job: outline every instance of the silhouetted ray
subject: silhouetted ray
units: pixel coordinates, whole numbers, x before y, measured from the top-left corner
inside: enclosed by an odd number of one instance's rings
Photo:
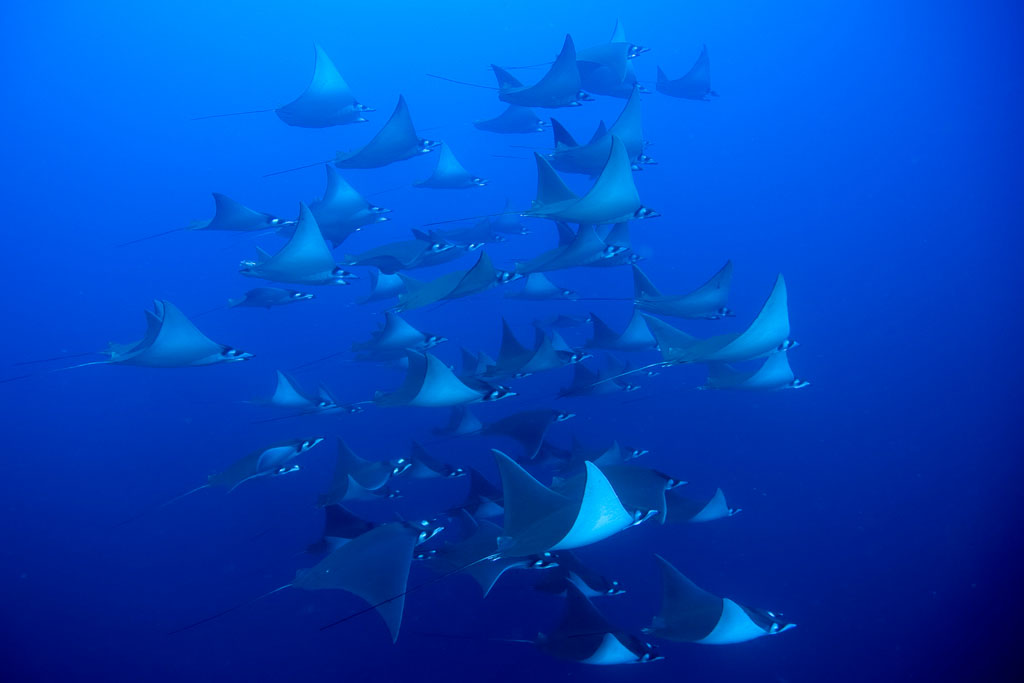
[[[466,475],[466,470],[460,467],[456,467],[435,458],[428,453],[424,447],[417,442],[413,441],[408,461],[409,466],[399,473],[409,478],[418,479],[454,478]]]
[[[466,496],[461,504],[449,512],[454,513],[461,511],[468,513],[477,518],[497,516],[503,514],[502,500],[502,492],[477,470],[472,467],[468,467],[469,478],[469,488]]]
[[[629,633],[615,627],[603,617],[575,585],[569,584],[567,589],[565,614],[556,629],[549,634],[539,634],[536,643],[539,650],[555,657],[584,664],[597,665],[608,665],[646,663],[662,659],[655,648]]]
[[[635,309],[629,323],[621,334],[617,333],[595,314],[590,314],[593,325],[593,336],[585,345],[589,348],[598,348],[622,351],[642,351],[656,348],[656,341],[649,328],[642,313]]]
[[[487,181],[468,172],[456,158],[446,143],[441,142],[437,163],[431,176],[424,180],[412,184],[416,187],[442,189],[463,189],[486,186]]]
[[[499,99],[504,102],[525,107],[553,108],[579,106],[582,101],[593,99],[581,91],[580,78],[576,63],[576,52],[571,36],[567,35],[561,51],[547,73],[536,83],[530,86],[525,86],[507,71],[500,67],[492,64],[499,88]]]
[[[504,134],[521,134],[537,132],[543,132],[549,124],[540,118],[529,108],[512,104],[500,115],[491,119],[475,121],[473,125],[478,129],[489,132]]]
[[[309,546],[306,552],[312,554],[320,554],[334,551],[349,541],[381,525],[374,522],[360,518],[341,505],[332,504],[324,507],[324,524],[320,539]]]
[[[670,491],[666,496],[666,503],[667,507],[666,522],[673,523],[686,522],[701,523],[730,517],[743,511],[739,508],[729,508],[723,491],[718,487],[710,499],[706,498],[697,499],[684,496],[674,491]]]
[[[587,324],[591,322],[589,315],[579,316],[560,314],[550,318],[533,321],[535,325],[542,328],[549,328],[553,329],[577,327]]]
[[[628,463],[648,453],[645,449],[622,447],[617,440],[607,446],[596,448],[587,447],[574,435],[568,457],[559,468],[561,473],[575,474],[584,468],[584,462],[589,461],[602,468],[609,466],[614,466]]]
[[[248,290],[241,298],[228,298],[228,308],[247,307],[257,307],[269,309],[273,307],[313,299],[315,295],[297,291],[271,287],[261,287]]]
[[[398,495],[385,487],[399,469],[398,465],[389,461],[369,461],[357,456],[342,439],[338,438],[337,443],[338,452],[334,476],[330,491],[318,497],[318,506],[323,507],[348,501],[365,501],[386,499]]]
[[[425,407],[447,407],[484,401],[494,401],[516,394],[505,387],[471,388],[458,378],[454,374],[445,364],[429,353],[423,354],[408,352],[407,357],[410,362],[405,381],[399,389],[391,393],[379,394],[374,398],[374,403],[383,406],[405,405]]]
[[[327,54],[318,44],[314,43],[315,55],[314,73],[310,82],[305,91],[293,101],[275,110],[276,114],[282,121],[291,126],[311,128],[321,128],[367,121],[361,114],[374,110],[359,103]]]
[[[789,365],[787,351],[781,351],[769,355],[759,368],[750,372],[740,372],[723,363],[710,363],[708,379],[702,389],[753,391],[771,391],[783,389],[797,389],[809,386],[809,382],[795,377]]]
[[[685,75],[675,80],[670,80],[659,65],[657,69],[657,81],[656,90],[660,93],[674,97],[687,99],[709,101],[711,96],[719,96],[711,89],[710,78],[710,68],[707,50],[703,45],[698,59]]]
[[[261,260],[257,262],[242,262],[243,267],[240,272],[244,275],[280,282],[317,285],[348,284],[346,278],[355,277],[336,265],[329,249],[309,208],[304,204],[300,204],[300,216],[295,232],[287,243],[274,256],[267,256],[261,250]]]
[[[418,137],[405,98],[400,96],[394,111],[389,119],[373,138],[364,146],[352,152],[338,152],[334,161],[335,166],[339,168],[377,168],[428,153],[440,143]]]
[[[518,442],[523,447],[523,459],[532,460],[538,452],[544,440],[547,431],[551,425],[569,420],[575,417],[575,413],[546,409],[537,409],[518,412],[483,426],[479,433],[483,436],[502,436]]]
[[[577,55],[577,63],[583,89],[594,94],[625,98],[629,97],[634,88],[638,87],[636,75],[630,60],[649,49],[627,42],[621,24],[617,24],[610,42],[580,51]]]
[[[701,589],[660,556],[655,555],[662,572],[664,590],[661,610],[646,633],[669,640],[705,644],[729,644],[747,641],[758,637],[780,633],[796,626],[770,611],[740,605],[728,598],[721,598]]]
[[[570,551],[559,551],[551,554],[553,560],[556,565],[551,572],[546,572],[543,578],[534,586],[539,590],[551,593],[566,594],[568,584],[573,584],[586,598],[622,595],[625,591],[618,580],[611,579],[595,571],[580,561],[576,555]]]
[[[715,320],[725,317],[733,317],[733,313],[727,306],[733,269],[732,262],[728,261],[713,277],[697,289],[687,294],[666,296],[659,291],[645,274],[637,266],[633,265],[634,293],[636,307],[640,310],[656,314],[682,318]]]

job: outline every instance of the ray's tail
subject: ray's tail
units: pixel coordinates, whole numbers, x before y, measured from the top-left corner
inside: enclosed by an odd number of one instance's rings
[[[255,110],[208,115],[197,117],[189,119],[194,121],[228,117],[245,115],[271,112],[277,110],[274,108],[268,108],[270,109]]]
[[[204,484],[163,502],[156,506],[142,511],[124,520],[117,525],[119,527],[124,526],[134,521],[159,510],[183,499],[199,491],[209,487],[209,484]]]
[[[367,613],[411,593],[431,585],[462,571],[485,561],[490,561],[498,558],[500,554],[496,553],[479,559],[441,574],[414,586],[398,594],[364,608],[348,615],[340,619],[320,627],[319,631],[324,631]]]
[[[285,584],[268,592],[247,600],[202,619],[171,631],[166,634],[168,636],[177,634],[194,628],[214,620],[259,601],[285,589],[291,587],[292,584]]]
[[[188,228],[180,227],[150,235],[114,245],[118,248],[125,247],[147,241],[174,233],[186,230]]]

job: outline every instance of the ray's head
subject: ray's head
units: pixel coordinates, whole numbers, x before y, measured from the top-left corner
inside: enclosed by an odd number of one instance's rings
[[[241,350],[226,346],[222,346],[219,356],[222,362],[233,362],[244,361],[253,358],[253,354]]]
[[[297,444],[296,449],[298,453],[303,453],[310,450],[324,441],[326,437],[311,437],[313,438],[305,439]]]

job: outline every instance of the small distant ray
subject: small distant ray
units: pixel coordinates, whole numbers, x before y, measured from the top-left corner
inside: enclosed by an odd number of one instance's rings
[[[339,246],[352,234],[361,231],[363,227],[391,220],[387,215],[391,210],[377,206],[368,201],[358,192],[335,170],[329,164],[325,166],[327,177],[326,189],[322,198],[309,204],[310,211],[315,219],[324,239],[330,242],[335,249]],[[290,237],[296,226],[287,226],[277,232]]]
[[[413,183],[414,187],[440,189],[465,189],[485,186],[487,181],[468,172],[456,158],[447,144],[441,142],[436,166],[431,176],[424,180]]]
[[[311,128],[321,128],[368,121],[362,114],[374,110],[358,102],[333,62],[319,44],[314,43],[315,55],[314,73],[310,82],[305,91],[293,101],[275,110],[278,117],[285,123],[291,126]]]
[[[526,107],[555,108],[580,106],[581,102],[593,99],[581,90],[580,77],[576,62],[576,52],[571,36],[567,35],[561,51],[548,71],[538,82],[530,86],[526,86],[504,69],[496,65],[491,65],[499,87],[499,101]]]
[[[415,129],[408,106],[403,96],[399,96],[398,103],[390,118],[372,139],[362,147],[352,152],[338,152],[333,163],[339,168],[378,168],[400,161],[416,157],[429,152],[438,146],[438,142],[419,137]]]
[[[314,218],[309,208],[304,203],[300,205],[300,215],[296,229],[289,241],[273,256],[261,251],[259,261],[244,261],[240,271],[243,275],[280,282],[316,285],[341,285],[348,284],[346,279],[355,277],[337,266]]]
[[[381,406],[406,405],[424,407],[447,407],[478,402],[493,401],[516,395],[509,388],[500,386],[482,386],[470,387],[456,376],[447,366],[430,353],[408,352],[409,366],[405,380],[402,386],[394,392],[378,394],[374,399],[374,403]]]
[[[584,463],[589,461],[600,467],[626,464],[649,453],[646,449],[626,447],[621,446],[617,440],[606,446],[595,448],[587,447],[574,435],[568,457],[562,464],[558,470],[563,474],[568,474],[572,475],[584,469]]]
[[[563,126],[553,118],[552,122],[555,138],[554,152],[547,156],[553,167],[560,172],[584,174],[593,177],[599,176],[609,155],[613,136],[618,137],[623,143],[633,171],[641,170],[643,164],[655,163],[645,152],[646,143],[643,136],[639,91],[635,89],[617,119],[611,127],[606,129],[602,121],[589,142],[583,145],[578,144]]]
[[[361,354],[357,359],[388,360],[405,357],[406,351],[426,351],[448,340],[444,337],[419,331],[394,312],[388,310],[385,314],[385,323],[380,329],[372,333],[370,339],[365,342],[356,342],[352,344],[352,351]]]
[[[315,295],[297,291],[271,287],[262,287],[249,290],[240,298],[228,298],[228,308],[244,308],[249,307],[270,309],[270,308],[313,299]]]
[[[568,242],[564,233],[569,228],[560,222],[560,245],[526,261],[516,262],[516,269],[518,273],[524,274],[593,266],[602,261],[614,258],[629,249],[623,247],[609,244],[602,240],[593,225],[580,225],[576,233],[568,232]]]
[[[666,518],[666,523],[679,523],[683,522],[700,523],[729,518],[741,512],[741,508],[731,508],[728,504],[722,488],[718,488],[710,498],[694,498],[683,495],[675,491],[670,491],[666,496],[667,511]]]
[[[166,231],[122,243],[117,246],[127,246],[176,232],[187,231],[258,232],[270,229],[275,229],[294,224],[294,221],[285,220],[272,215],[253,210],[222,194],[214,192],[215,214],[210,220],[196,221],[187,226]]]
[[[434,429],[433,433],[438,435],[455,436],[460,436],[475,433],[483,426],[480,420],[465,406],[459,406],[452,407],[448,422],[444,427]]]
[[[408,464],[389,461],[372,461],[363,459],[354,453],[344,440],[337,438],[337,461],[330,491],[319,496],[317,503],[319,507],[338,504],[348,501],[365,501],[382,500],[397,497],[398,493],[389,489],[385,485]]]
[[[477,129],[489,132],[503,134],[525,134],[544,131],[550,124],[539,118],[530,108],[511,104],[504,112],[495,118],[484,120],[477,120],[473,124]]]
[[[414,231],[414,239],[394,242],[378,246],[360,254],[345,254],[342,263],[351,266],[369,266],[378,268],[382,273],[393,274],[401,271],[434,266],[450,262],[462,256],[465,250],[439,239]]]
[[[654,619],[651,627],[644,630],[648,634],[668,640],[718,645],[743,642],[767,635],[777,634],[793,628],[797,625],[783,619],[780,615],[770,611],[741,605],[728,598],[718,597],[700,588],[659,555],[654,555],[662,571],[663,595],[661,611]]]
[[[468,270],[450,271],[429,282],[423,282],[402,276],[407,291],[399,297],[398,311],[407,311],[423,307],[441,301],[458,299],[480,293],[500,284],[504,284],[513,281],[519,277],[515,274],[499,270],[494,267],[486,251],[481,251],[476,264]]]
[[[628,324],[622,333],[617,333],[595,314],[590,314],[593,326],[593,337],[585,343],[587,348],[597,348],[621,351],[642,351],[655,349],[657,345],[656,341],[647,324],[644,316],[639,310],[635,310]]]
[[[571,551],[558,551],[551,554],[551,558],[556,565],[551,572],[546,572],[541,580],[535,584],[535,589],[544,592],[565,595],[568,589],[568,584],[572,584],[587,598],[618,596],[626,592],[618,580],[611,579],[586,565]]]
[[[449,479],[464,476],[467,471],[463,468],[454,466],[437,459],[428,452],[420,443],[413,440],[409,457],[403,464],[407,462],[409,466],[402,469],[398,474],[411,479],[435,479],[440,478]]]
[[[528,275],[522,288],[518,291],[507,294],[507,298],[538,301],[543,300],[574,300],[578,294],[572,290],[559,287],[554,284],[541,272],[535,272]]]
[[[711,89],[710,76],[710,66],[706,44],[702,49],[696,61],[689,71],[681,77],[671,81],[661,68],[657,66],[657,79],[656,90],[660,93],[678,98],[707,101],[719,95]]]
[[[732,261],[727,261],[725,265],[711,278],[696,290],[683,295],[663,295],[639,267],[633,265],[634,297],[638,309],[646,312],[679,318],[717,320],[726,317],[733,317],[734,313],[727,307],[733,270]]]
[[[476,250],[487,244],[506,242],[506,237],[492,227],[491,221],[484,219],[467,228],[456,228],[445,230],[432,230],[428,233],[432,238],[451,243],[470,251]]]
[[[302,391],[297,382],[292,376],[280,370],[276,370],[277,382],[274,393],[270,398],[253,401],[255,403],[300,411],[301,414],[328,413],[341,410],[341,406],[337,403],[328,390],[322,384],[318,389],[317,394],[313,395]]]

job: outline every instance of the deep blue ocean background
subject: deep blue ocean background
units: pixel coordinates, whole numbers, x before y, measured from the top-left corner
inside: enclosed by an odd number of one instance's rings
[[[404,93],[418,127],[448,142],[468,169],[493,180],[486,189],[448,193],[408,187],[431,172],[436,156],[343,175],[374,202],[393,209],[391,222],[352,237],[338,254],[398,238],[426,222],[500,211],[506,198],[523,207],[533,196],[535,173],[529,152],[509,144],[548,146],[549,135],[510,137],[477,132],[469,123],[503,111],[493,92],[432,80],[426,72],[492,85],[487,65],[549,61],[568,31],[580,47],[606,42],[618,18],[632,41],[653,49],[634,62],[642,81],[653,81],[656,65],[681,76],[707,43],[717,99],[707,104],[651,94],[643,98],[645,134],[659,163],[636,175],[640,194],[662,217],[632,225],[647,273],[666,292],[687,292],[732,258],[734,320],[681,325],[699,336],[740,328],[754,316],[779,271],[787,278],[795,349],[789,359],[809,389],[765,394],[698,392],[700,368],[672,368],[649,380],[640,394],[575,400],[576,419],[552,430],[552,439],[566,444],[573,429],[593,443],[614,439],[651,449],[646,464],[682,474],[697,493],[721,486],[742,515],[708,525],[638,527],[579,553],[629,589],[598,606],[634,631],[650,622],[660,596],[655,551],[712,591],[784,613],[800,627],[777,637],[722,648],[663,643],[666,660],[640,667],[585,667],[547,658],[529,646],[487,640],[531,636],[554,625],[560,601],[529,592],[529,577],[510,575],[485,602],[467,578],[455,576],[410,594],[397,647],[373,613],[321,633],[318,627],[364,606],[349,593],[285,591],[188,632],[166,632],[286,583],[310,559],[296,556],[320,531],[321,515],[312,505],[334,469],[332,442],[307,454],[297,475],[200,493],[120,528],[118,522],[205,481],[205,476],[266,442],[310,435],[342,436],[365,457],[396,457],[448,417],[445,411],[373,408],[362,414],[255,423],[274,414],[241,402],[271,392],[274,373],[366,339],[386,305],[354,306],[367,284],[316,290],[317,300],[276,310],[219,310],[196,321],[211,338],[257,354],[249,363],[179,370],[95,366],[2,384],[4,453],[0,490],[0,679],[7,681],[548,681],[997,681],[1020,676],[1020,435],[1021,72],[1020,11],[1014,2],[927,2],[448,2],[7,3],[2,15],[4,292],[0,349],[8,377],[25,372],[15,362],[97,349],[141,337],[144,309],[159,297],[194,315],[260,284],[237,274],[237,262],[280,239],[181,233],[119,249],[116,244],[212,215],[211,190],[284,217],[324,191],[322,167],[264,179],[265,173],[323,159],[368,140]],[[524,340],[533,318],[594,310],[618,327],[630,316],[628,302],[530,304],[493,291],[406,318],[451,340],[437,354],[454,363],[459,345],[496,353],[500,336],[499,306]],[[272,113],[193,122],[194,116],[283,105],[306,87],[315,39],[325,47],[361,101],[377,109],[367,124],[315,130],[285,127]],[[298,374],[305,383],[324,380],[344,402],[399,386],[400,371],[333,361]],[[552,280],[593,295],[630,296],[630,269],[553,273]],[[550,111],[581,137],[618,114],[622,101],[601,98],[574,110]],[[550,247],[555,230],[534,220],[531,235],[488,249],[500,266]],[[434,454],[494,472],[488,448],[501,443],[468,439],[434,447]],[[420,496],[411,483],[399,508],[409,515],[460,498],[466,484],[454,480]],[[521,392],[534,397],[569,383],[570,369],[521,381]],[[478,410],[492,418],[538,404],[517,397]],[[467,257],[417,278],[472,264]],[[413,584],[432,575],[414,567]]]

